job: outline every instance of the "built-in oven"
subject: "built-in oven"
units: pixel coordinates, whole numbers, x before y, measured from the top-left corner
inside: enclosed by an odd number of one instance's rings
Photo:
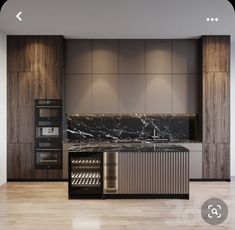
[[[60,124],[61,123],[62,113],[62,107],[61,100],[36,100],[35,113],[37,122],[39,126],[56,126]]]
[[[35,102],[35,168],[40,169],[62,169],[62,100],[38,99]]]
[[[41,150],[50,149],[55,150],[62,149],[62,143],[57,141],[58,140],[51,139],[47,138],[49,139],[44,139],[36,140],[35,144],[36,148],[36,150]]]
[[[44,168],[51,169],[60,169],[62,166],[62,152],[60,149],[56,150],[49,149],[45,149],[43,150],[36,150],[36,168],[39,169],[46,169]]]
[[[36,127],[36,138],[61,138],[61,127]]]

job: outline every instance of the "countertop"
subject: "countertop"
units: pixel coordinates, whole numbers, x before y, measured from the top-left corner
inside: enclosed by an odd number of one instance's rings
[[[137,142],[131,141],[133,142],[119,142],[97,141],[93,141],[91,142],[84,142],[74,143],[74,147],[73,145],[69,150],[69,151],[76,152],[186,152],[190,151],[186,148],[182,146],[174,144],[160,143],[156,143],[145,141]]]
[[[95,143],[99,142],[108,143],[153,143],[160,144],[165,143],[169,144],[186,143],[201,143],[203,142],[198,140],[180,139],[154,139],[156,140],[150,139],[145,140],[139,139],[131,139],[113,140],[84,140],[70,139],[66,139],[62,141],[64,142],[62,143],[72,143],[76,144],[85,143]]]

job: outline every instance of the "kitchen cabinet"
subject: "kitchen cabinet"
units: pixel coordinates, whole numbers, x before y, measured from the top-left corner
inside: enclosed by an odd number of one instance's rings
[[[76,74],[82,74],[86,73],[87,74],[91,74],[92,72],[92,50],[91,52],[92,45],[92,41],[87,39],[70,39],[65,41],[65,52],[66,50],[65,57],[65,62],[66,60],[65,67],[66,73],[69,74],[73,73]]]
[[[204,36],[201,38],[201,42],[203,45],[202,54],[201,52],[202,58],[202,65],[203,71],[208,72],[230,72],[230,37],[228,36]]]
[[[80,74],[78,75],[67,75],[66,78],[66,113],[91,113],[92,111],[92,76],[90,75],[85,74],[85,75]]]
[[[118,92],[119,98],[119,112],[122,113],[144,113],[145,111],[145,77],[141,75],[142,76],[119,75],[119,94]]]
[[[107,75],[97,75],[93,77],[92,102],[93,103],[92,110],[93,113],[118,113],[118,76],[116,75],[109,75],[105,74]]]
[[[203,78],[203,109],[203,138],[204,142],[209,143],[229,143],[230,139],[230,132],[229,134],[230,126],[230,116],[229,112],[230,108],[230,84],[229,73],[223,72],[205,72]]]
[[[172,79],[171,75],[161,74],[154,74],[156,75],[151,74],[146,76],[146,112],[149,113],[171,113],[172,111]]]
[[[7,83],[7,100],[8,106],[7,111],[8,115],[7,120],[7,144],[8,148],[7,153],[7,164],[8,175],[7,173],[8,180],[16,180],[33,179],[37,180],[46,179],[60,179],[62,170],[51,171],[45,170],[35,170],[34,147],[34,107],[35,99],[62,99],[62,85],[64,74],[64,40],[62,36],[7,36],[7,58],[8,62],[7,71],[8,76]]]
[[[178,143],[176,144],[184,147],[188,149],[189,149],[189,178],[192,179],[202,179],[202,143]]]
[[[117,74],[118,72],[118,40],[108,39],[95,39],[97,40],[93,40],[92,65],[92,72],[96,74]]]
[[[162,73],[171,74],[172,70],[171,71],[172,61],[172,42],[171,40],[163,39],[165,40],[157,39],[148,39],[150,40],[146,40],[146,72],[147,74],[151,74]]]
[[[174,41],[173,39],[172,50],[172,73],[175,74],[194,74],[198,73],[199,65],[199,61],[198,63],[199,58],[198,45],[198,40],[194,39],[190,39],[186,40],[182,39],[175,39]]]
[[[126,39],[122,40],[119,40],[119,73],[122,74],[144,74],[145,72],[145,40],[135,39]]]
[[[173,84],[172,85],[172,112],[175,113],[197,113],[198,110],[197,105],[197,101],[198,95],[197,91],[198,87],[197,85],[198,83],[198,79],[197,75],[173,75],[172,80]]]
[[[203,178],[206,179],[225,179],[230,180],[230,145],[228,144],[207,143],[206,143],[204,143],[203,146]]]
[[[224,36],[202,36],[200,40],[201,62],[200,85],[200,92],[203,94],[199,104],[201,113],[202,121],[203,156],[203,178],[211,180],[230,180],[230,36]]]

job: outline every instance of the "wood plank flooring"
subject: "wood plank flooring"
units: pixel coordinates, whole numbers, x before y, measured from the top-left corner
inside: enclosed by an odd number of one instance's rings
[[[0,186],[0,230],[92,230],[96,230],[100,229],[109,230],[122,230],[126,229],[137,230],[150,230],[154,229],[163,230],[167,229],[182,230],[189,230],[198,229],[202,230],[227,229],[234,229],[235,223],[235,182],[190,182],[190,200],[161,200],[157,199],[143,200],[68,200],[67,195],[67,183],[62,182],[44,183],[10,183]],[[204,201],[213,197],[221,198],[226,202],[229,208],[229,215],[226,221],[220,225],[216,226],[211,226],[203,221],[200,214],[200,209]]]

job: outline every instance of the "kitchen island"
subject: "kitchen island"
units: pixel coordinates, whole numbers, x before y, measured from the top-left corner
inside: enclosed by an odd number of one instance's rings
[[[189,150],[181,146],[176,145],[160,144],[149,142],[115,143],[105,142],[97,142],[87,143],[83,142],[76,145],[69,149],[69,198],[159,198],[168,198],[189,199]]]

